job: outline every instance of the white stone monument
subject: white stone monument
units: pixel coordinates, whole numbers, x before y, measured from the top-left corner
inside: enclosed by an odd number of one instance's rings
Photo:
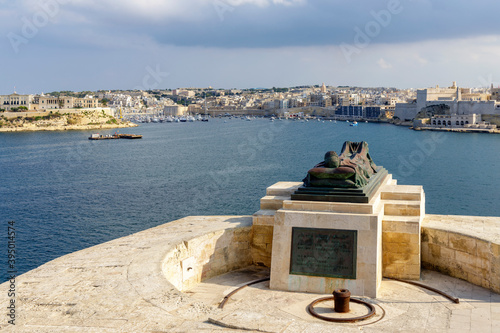
[[[302,188],[303,182],[280,182],[268,188],[266,196],[261,199],[261,210],[254,214],[253,224],[254,232],[254,247],[261,264],[270,265],[271,271],[270,289],[329,294],[335,289],[349,289],[353,295],[377,297],[382,278],[389,277],[418,280],[420,276],[420,228],[425,212],[424,192],[421,186],[401,186],[386,172],[380,173],[377,185],[370,194],[368,202],[337,202],[300,200],[305,197],[297,194],[297,189]]]

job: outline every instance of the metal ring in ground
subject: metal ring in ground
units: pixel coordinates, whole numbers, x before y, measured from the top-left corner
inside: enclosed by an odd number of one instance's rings
[[[435,288],[419,283],[412,281],[404,280],[396,278],[388,277],[384,277],[392,280],[410,284],[413,285],[430,290],[443,296],[447,298],[457,304],[461,303],[460,302],[459,299],[452,296]]]
[[[376,314],[375,307],[371,304],[364,301],[352,298],[349,300],[352,302],[362,304],[368,307],[371,311],[366,315],[357,317],[347,318],[335,318],[323,316],[315,312],[314,305],[326,301],[335,299],[333,297],[325,297],[316,300],[309,304],[307,308],[310,314],[319,319],[332,322],[345,322],[343,323],[349,322],[351,323],[367,319],[371,317]]]

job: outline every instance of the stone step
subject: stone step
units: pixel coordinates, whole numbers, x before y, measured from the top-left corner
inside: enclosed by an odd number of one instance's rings
[[[384,200],[384,216],[420,216],[421,208],[420,201],[406,200]]]
[[[286,196],[290,197],[292,193],[294,193],[296,189],[297,189],[304,184],[301,182],[279,182],[271,186],[266,189],[266,195],[269,196]]]
[[[363,214],[377,214],[380,210],[380,203],[374,204],[345,203],[341,202],[312,201],[300,201],[288,200],[283,203],[283,209],[297,211],[312,211],[325,212],[340,213]]]
[[[386,200],[399,200],[412,201],[421,200],[423,195],[423,190],[422,186],[402,185],[386,185],[381,192],[381,199]]]
[[[274,216],[276,212],[276,210],[262,209],[253,214],[253,225],[270,225],[270,226],[274,225]]]
[[[274,216],[276,212],[276,210],[270,209],[261,209],[253,214],[253,216]]]
[[[385,215],[382,219],[382,232],[392,232],[412,234],[420,234],[420,220],[421,220],[419,216],[401,216]]]
[[[269,196],[269,195],[260,199],[260,209],[263,210],[277,210],[282,208],[284,199],[285,200],[289,200],[291,198],[288,196]]]
[[[410,223],[414,222],[417,223],[420,221],[420,217],[418,216],[408,216],[388,215],[384,215],[382,219],[383,222],[399,222],[404,223],[408,222]]]

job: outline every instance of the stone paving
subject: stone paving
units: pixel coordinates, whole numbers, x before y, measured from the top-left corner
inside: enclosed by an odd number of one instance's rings
[[[218,304],[226,294],[245,283],[268,274],[266,269],[253,267],[233,272],[207,280],[191,289],[183,292],[176,290],[163,274],[161,266],[165,257],[177,244],[214,231],[251,226],[251,216],[199,216],[185,218],[61,257],[16,278],[16,326],[7,324],[8,283],[0,284],[0,304],[5,314],[0,322],[0,330],[9,332],[250,332],[435,332],[500,332],[500,295],[466,282],[431,271],[423,271],[421,282],[460,298],[460,304],[456,304],[433,292],[400,282],[389,280],[382,281],[381,296],[375,300],[364,298],[377,305],[377,315],[368,321],[351,324],[341,324],[324,322],[314,318],[306,312],[306,306],[315,299],[324,295],[271,291],[267,281],[247,287],[232,296],[223,309],[218,309]],[[378,305],[385,309],[385,316],[380,320],[382,313]]]
[[[355,323],[343,324],[325,322],[311,316],[306,309],[307,305],[316,299],[330,295],[323,295],[274,291],[269,290],[269,282],[264,282],[247,287],[234,294],[226,304],[223,311],[209,320],[223,326],[250,329],[267,332],[353,332],[361,330],[368,332],[500,332],[500,295],[458,279],[452,278],[433,271],[424,270],[420,283],[436,288],[460,299],[460,303],[456,304],[444,297],[431,291],[405,283],[386,279],[382,282],[381,297],[376,299],[358,298],[376,304],[376,316],[367,320]],[[210,305],[216,306],[226,294],[235,289],[229,285],[241,286],[246,281],[251,281],[267,274],[257,268],[253,268],[220,276],[202,283],[192,290],[192,297]],[[385,311],[385,316],[381,319],[383,312],[380,307]]]

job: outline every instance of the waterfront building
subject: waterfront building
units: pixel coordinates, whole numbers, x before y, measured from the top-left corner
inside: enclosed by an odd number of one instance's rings
[[[336,115],[339,116],[346,118],[362,118],[363,116],[363,106],[357,105],[351,105],[347,106],[339,106],[335,112]]]
[[[0,108],[9,111],[14,108],[19,108],[17,107],[23,106],[29,109],[33,99],[33,95],[21,95],[14,92],[13,94],[7,95],[0,95]]]
[[[365,109],[365,118],[370,119],[378,119],[381,113],[381,107],[379,106],[366,106]]]
[[[79,98],[67,96],[61,96],[57,97],[43,94],[39,95],[20,95],[16,93],[8,95],[0,95],[0,108],[9,111],[22,106],[26,107],[29,111],[35,111],[51,109],[61,109],[84,108],[97,108],[101,106],[99,99],[92,96],[87,96],[83,98]]]
[[[92,108],[98,108],[102,106],[98,98],[94,98],[93,96],[86,96],[83,98],[79,98],[67,96],[61,96],[57,97],[48,95],[42,95],[35,95],[30,109],[34,111],[52,109],[64,109],[83,108],[87,109]]]
[[[187,111],[192,114],[200,113],[202,110],[201,106],[198,104],[190,104],[188,107]]]
[[[462,115],[455,114],[452,115],[435,115],[430,118],[429,124],[425,125],[427,126],[439,128],[465,128],[488,129],[496,129],[497,125],[493,125],[486,122],[482,121],[480,114],[460,114]]]
[[[163,110],[165,116],[181,116],[186,114],[188,110],[188,107],[179,105],[167,105],[169,106],[165,106]]]
[[[417,96],[416,100],[409,103],[397,103],[395,109],[395,116],[404,121],[410,121],[414,119],[418,113],[429,106],[438,105],[445,105],[450,109],[449,114],[465,115],[480,114],[495,114],[500,115],[500,103],[490,99],[489,95],[478,93],[473,93],[470,88],[458,88],[455,81],[452,86],[447,88],[441,88],[437,86],[434,88],[421,89],[417,90]]]

